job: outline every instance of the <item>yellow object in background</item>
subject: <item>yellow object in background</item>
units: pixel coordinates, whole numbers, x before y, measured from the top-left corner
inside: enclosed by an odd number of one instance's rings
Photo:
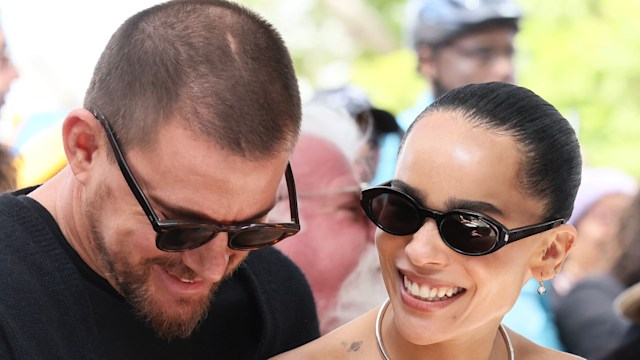
[[[63,168],[67,163],[62,142],[62,137],[60,131],[47,131],[34,135],[22,148],[17,157],[17,186],[20,188],[40,184],[49,179]]]
[[[24,137],[14,145],[17,152],[16,158],[17,180],[17,187],[20,188],[41,184],[53,176],[63,168],[67,162],[62,141],[62,117],[57,114],[47,114],[47,121],[34,121],[24,124],[23,133]]]

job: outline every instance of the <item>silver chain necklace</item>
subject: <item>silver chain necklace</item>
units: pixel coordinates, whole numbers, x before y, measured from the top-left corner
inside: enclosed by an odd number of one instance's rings
[[[382,340],[381,331],[381,327],[384,314],[389,305],[390,301],[388,297],[380,308],[377,314],[375,326],[375,332],[377,344],[380,353],[384,360],[390,360],[390,358],[387,354]],[[499,330],[504,341],[506,345],[508,353],[508,360],[514,360],[514,350],[509,336],[501,322]]]

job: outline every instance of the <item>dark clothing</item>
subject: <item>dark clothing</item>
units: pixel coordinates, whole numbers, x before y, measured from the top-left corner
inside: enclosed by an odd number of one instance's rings
[[[620,345],[611,352],[607,354],[603,357],[597,360],[636,360],[640,359],[640,324],[633,324],[625,335]]]
[[[566,296],[556,298],[556,321],[561,339],[568,352],[582,356],[588,359],[594,359],[610,351],[618,345],[631,324],[616,313],[613,308],[613,301],[624,289],[623,285],[612,276],[595,276],[579,282]]]
[[[0,359],[264,359],[303,344],[319,336],[318,322],[311,290],[300,270],[286,257],[276,249],[270,248],[252,252],[231,278],[223,282],[213,299],[208,316],[190,338],[167,341],[157,337],[145,323],[134,316],[128,304],[106,281],[87,266],[64,238],[53,218],[41,205],[32,199],[14,194],[1,195],[0,201]]]

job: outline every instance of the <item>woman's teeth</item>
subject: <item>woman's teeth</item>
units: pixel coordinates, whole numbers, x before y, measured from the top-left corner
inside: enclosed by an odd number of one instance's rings
[[[417,283],[411,282],[405,275],[404,280],[404,286],[407,291],[413,296],[422,300],[433,301],[438,301],[443,300],[449,298],[463,290],[463,288],[457,287],[435,287],[431,288],[427,285],[418,285]]]

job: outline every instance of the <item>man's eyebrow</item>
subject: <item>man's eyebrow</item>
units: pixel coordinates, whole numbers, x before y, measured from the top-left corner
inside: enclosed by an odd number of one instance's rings
[[[218,220],[211,218],[205,214],[195,210],[185,208],[178,205],[172,205],[158,198],[154,198],[153,202],[163,209],[168,215],[178,217],[175,220],[184,220],[195,221],[204,223],[222,224],[228,225],[227,224]],[[254,223],[263,218],[275,207],[275,200],[269,207],[258,212],[248,218],[233,221],[233,224],[243,224]],[[175,219],[164,219],[167,220],[173,220]]]
[[[445,203],[446,208],[447,210],[460,209],[470,210],[483,213],[488,213],[492,215],[504,215],[503,211],[498,208],[494,205],[488,202],[471,200],[453,198],[449,198]]]

